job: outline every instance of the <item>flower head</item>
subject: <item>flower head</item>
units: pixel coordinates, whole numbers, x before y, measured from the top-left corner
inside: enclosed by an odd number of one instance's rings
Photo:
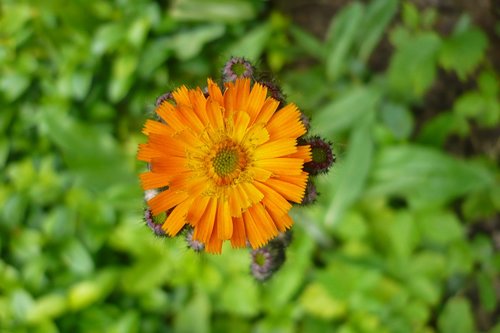
[[[285,262],[286,256],[285,250],[286,246],[281,240],[273,240],[262,248],[251,250],[251,259],[250,270],[255,279],[262,282],[270,278],[283,264]]]
[[[312,160],[308,162],[304,165],[304,169],[311,175],[317,175],[321,173],[326,173],[332,165],[335,162],[336,158],[332,151],[331,144],[326,141],[318,136],[314,136],[301,141],[310,146],[311,152]]]
[[[277,111],[279,102],[267,95],[267,88],[256,82],[252,87],[249,79],[243,78],[225,84],[224,92],[212,81],[208,79],[208,96],[200,89],[179,88],[172,93],[174,104],[164,99],[155,110],[163,122],[147,120],[143,132],[148,136],[148,142],[139,146],[138,159],[149,163],[151,170],[140,175],[142,186],[145,190],[165,189],[147,202],[154,217],[168,211],[168,215],[161,228],[167,235],[174,236],[187,224],[193,227],[192,239],[204,244],[207,252],[220,253],[223,241],[229,239],[233,247],[246,247],[247,241],[254,250],[263,246],[280,233],[290,228],[294,224],[288,214],[292,202],[301,203],[309,175],[303,169],[304,163],[311,161],[310,145],[297,146],[297,138],[305,134],[306,129],[300,119],[301,113],[294,104],[289,104]]]
[[[222,75],[225,82],[234,81],[239,78],[250,78],[254,75],[254,70],[253,66],[250,62],[243,58],[237,57],[233,57],[225,64]]]

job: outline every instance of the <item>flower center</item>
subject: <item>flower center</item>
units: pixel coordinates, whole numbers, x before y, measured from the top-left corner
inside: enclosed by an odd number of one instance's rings
[[[245,171],[248,163],[249,162],[247,152],[238,144],[228,139],[217,144],[214,148],[212,154],[210,154],[208,159],[209,165],[209,176],[214,179],[216,185],[223,186],[233,183],[235,180],[240,178]]]
[[[323,163],[327,161],[327,152],[321,147],[314,147],[311,149],[312,159],[313,161],[317,163]]]
[[[235,149],[229,148],[224,148],[218,152],[213,159],[212,164],[215,172],[218,176],[223,177],[227,176],[233,172],[238,167],[239,157],[239,153]]]

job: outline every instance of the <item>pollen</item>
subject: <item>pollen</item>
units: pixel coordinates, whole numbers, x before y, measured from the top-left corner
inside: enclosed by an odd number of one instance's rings
[[[222,177],[226,176],[233,172],[238,167],[239,155],[237,151],[232,149],[227,149],[227,148],[219,151],[215,156],[212,162],[212,164],[216,174]]]

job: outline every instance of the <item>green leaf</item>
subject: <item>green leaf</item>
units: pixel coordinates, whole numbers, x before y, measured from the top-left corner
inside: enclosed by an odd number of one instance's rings
[[[384,124],[388,127],[396,139],[405,139],[409,138],[412,133],[414,125],[413,115],[407,107],[401,104],[392,103],[388,102],[383,104],[380,111],[380,115]]]
[[[366,13],[363,19],[361,33],[359,37],[360,41],[359,48],[359,56],[362,61],[366,62],[374,49],[377,45],[382,37],[388,25],[392,20],[398,8],[398,0],[377,0],[371,2],[366,9]]]
[[[478,272],[476,277],[477,285],[479,288],[479,295],[481,303],[485,310],[489,312],[493,312],[497,305],[498,301],[496,296],[495,283],[495,278],[483,271]]]
[[[271,36],[272,31],[272,27],[270,23],[265,23],[256,27],[245,34],[242,38],[230,45],[228,49],[224,53],[227,58],[231,56],[239,56],[244,57],[251,61],[255,61],[259,60],[260,56],[262,55],[263,51]]]
[[[417,30],[420,24],[420,18],[419,11],[415,4],[412,3],[408,1],[403,2],[402,11],[402,19],[404,23],[405,26],[413,30]]]
[[[440,333],[471,333],[476,332],[474,325],[473,317],[470,305],[468,301],[464,298],[460,297],[456,297],[450,299],[446,304],[438,319],[438,326],[440,330]]]
[[[409,145],[387,147],[382,149],[376,157],[372,170],[369,186],[366,193],[367,196],[394,195],[406,195],[412,204],[419,206],[436,206],[471,192],[495,186],[495,179],[491,171],[478,164],[458,160],[432,149]]]
[[[193,21],[204,21],[236,23],[254,18],[257,13],[254,5],[250,1],[226,0],[175,0],[169,14],[178,20]]]
[[[441,41],[439,36],[435,33],[431,32],[426,32],[406,40],[400,45],[396,45],[396,50],[391,59],[388,72],[389,86],[395,94],[406,98],[421,97],[433,82],[436,75],[436,67],[437,57]]]
[[[211,306],[206,294],[205,294],[200,291],[196,294],[194,296],[186,306],[176,315],[174,324],[175,332],[184,333],[205,333],[210,332],[210,320]]]
[[[377,104],[381,97],[381,93],[376,89],[364,87],[355,87],[350,90],[345,92],[340,98],[335,100],[321,108],[312,114],[311,126],[317,132],[329,137],[339,133],[355,126],[365,117],[372,117]]]
[[[137,67],[138,59],[136,55],[132,53],[126,53],[121,55],[113,61],[112,72],[112,76],[108,86],[108,95],[109,99],[113,102],[117,102],[123,99],[128,92],[134,81],[134,73]]]
[[[320,284],[316,282],[313,282],[306,287],[300,298],[300,303],[305,312],[322,319],[336,319],[344,317],[347,312],[347,306],[345,302],[342,302],[331,297],[326,289]]]
[[[39,122],[40,129],[63,153],[62,157],[70,168],[75,181],[80,182],[86,188],[100,192],[111,191],[114,187],[127,185],[130,192],[138,194],[138,186],[137,181],[125,156],[118,146],[116,141],[107,133],[98,130],[94,127],[87,126],[64,114],[58,105],[40,107]]]
[[[418,142],[427,145],[433,145],[437,147],[442,147],[445,143],[448,137],[453,134],[464,135],[469,132],[469,125],[466,119],[457,115],[452,112],[442,112],[424,124],[418,136]]]
[[[341,77],[346,68],[349,53],[353,47],[357,36],[360,30],[363,18],[364,6],[357,2],[355,2],[345,7],[339,14],[337,14],[334,18],[329,29],[327,37],[327,56],[325,65],[326,67],[326,75],[330,81],[334,81]]]
[[[105,53],[114,49],[123,41],[124,37],[123,30],[124,30],[122,25],[118,23],[109,23],[99,27],[95,33],[91,47],[92,53],[96,56],[100,56]]]
[[[0,79],[0,90],[8,101],[13,101],[22,95],[30,85],[31,79],[28,75],[18,72],[10,72],[6,73],[2,73],[2,77]]]
[[[290,25],[290,32],[295,40],[303,51],[312,56],[320,60],[324,59],[326,55],[325,45],[319,41],[316,37],[295,25]]]
[[[326,210],[324,220],[326,226],[332,226],[340,221],[344,213],[355,201],[362,193],[371,167],[374,145],[372,134],[373,117],[368,115],[358,127],[354,129],[351,135],[349,150],[344,162],[337,170],[335,177],[339,179],[337,186],[333,189],[334,193],[333,198]]]
[[[180,60],[188,60],[198,55],[204,46],[208,43],[224,35],[225,31],[225,26],[221,24],[211,24],[197,27],[183,32],[179,32],[168,40],[166,42]]]
[[[487,39],[484,33],[477,28],[472,28],[456,33],[449,38],[445,39],[439,54],[439,63],[446,69],[455,71],[459,77],[463,80],[479,65],[484,56],[488,43]]]
[[[325,66],[326,66],[326,75],[330,81],[336,81],[345,71],[349,53],[354,45],[363,17],[364,7],[359,2],[355,2],[345,7],[339,14],[337,14],[334,18],[327,37],[327,47],[328,47]]]
[[[235,277],[228,280],[221,292],[219,305],[221,310],[238,316],[249,317],[256,315],[259,310],[259,301],[258,299],[259,295],[257,286],[250,276],[242,277]]]
[[[419,212],[417,225],[422,235],[423,240],[432,244],[437,244],[442,246],[446,246],[453,241],[464,239],[465,233],[464,227],[461,224],[457,217],[452,213],[448,211],[438,210],[429,210],[427,211]]]

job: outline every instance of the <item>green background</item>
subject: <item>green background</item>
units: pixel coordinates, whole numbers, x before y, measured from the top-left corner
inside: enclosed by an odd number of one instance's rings
[[[500,121],[499,77],[487,55],[494,41],[464,13],[447,36],[435,30],[440,14],[434,7],[421,11],[413,3],[390,0],[351,2],[335,12],[324,39],[310,34],[266,1],[210,0],[19,1],[2,0],[0,12],[0,332],[189,332],[367,332],[440,332],[444,333],[499,332],[499,234],[500,186],[498,129]],[[266,283],[257,283],[249,273],[250,257],[247,250],[232,250],[228,245],[221,256],[192,253],[181,239],[155,238],[143,223],[143,198],[136,175],[146,167],[135,160],[137,145],[146,139],[140,132],[145,119],[153,114],[155,98],[181,84],[204,85],[207,77],[219,78],[221,67],[231,54],[249,58],[267,73],[273,73],[288,97],[313,119],[311,132],[332,140],[338,160],[329,174],[316,178],[321,195],[314,206],[294,208],[294,241],[287,251],[287,263]],[[442,74],[451,75],[463,87],[446,107],[426,115],[429,94]],[[459,142],[469,142],[477,129],[493,132],[493,145],[465,153],[451,149]],[[377,71],[368,64],[382,41],[393,51],[383,53],[388,65]]]

